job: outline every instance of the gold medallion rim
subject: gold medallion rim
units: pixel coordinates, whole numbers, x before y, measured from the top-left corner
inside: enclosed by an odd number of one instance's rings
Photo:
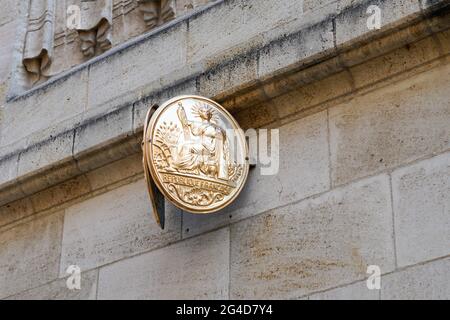
[[[194,214],[210,214],[222,210],[234,201],[242,191],[248,177],[249,169],[248,148],[245,137],[241,128],[232,115],[222,106],[218,103],[205,97],[194,95],[182,95],[173,98],[163,103],[155,112],[151,118],[146,133],[145,141],[149,144],[149,148],[146,148],[144,152],[148,152],[150,173],[154,182],[163,195],[170,200],[170,202],[180,209],[181,209]],[[154,167],[153,160],[153,144],[152,137],[157,121],[164,111],[164,110],[178,101],[187,99],[192,99],[203,100],[213,105],[225,114],[227,119],[239,130],[239,137],[244,150],[244,173],[240,184],[237,191],[227,200],[220,205],[214,208],[208,208],[196,209],[182,204],[169,193],[161,184],[159,176]]]

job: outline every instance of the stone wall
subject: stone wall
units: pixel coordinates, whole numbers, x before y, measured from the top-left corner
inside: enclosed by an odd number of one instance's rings
[[[206,6],[211,0],[98,0],[94,1],[74,0],[31,0],[14,3],[6,0],[5,24],[10,19],[15,21],[8,30],[10,34],[1,38],[6,43],[9,54],[13,53],[14,59],[9,64],[5,62],[14,74],[8,96],[10,98],[19,95],[32,88],[44,83],[48,80],[107,52],[113,47],[117,47],[129,40],[157,30],[187,14],[193,14]]]
[[[448,1],[375,1],[388,14],[380,31],[364,30],[366,6],[374,1],[304,1],[245,1],[224,1],[121,50],[6,103],[0,114],[0,298],[11,299],[147,299],[170,298],[201,299],[209,298],[382,299],[450,299],[450,119],[450,22]],[[160,102],[180,93],[202,94],[222,102],[245,128],[280,128],[280,172],[274,176],[261,176],[259,166],[250,170],[248,183],[236,202],[220,213],[201,217],[184,212],[166,203],[166,229],[161,231],[153,220],[144,182],[139,143],[144,113],[150,103]],[[66,289],[66,268],[74,263],[83,270],[81,291]],[[367,265],[379,265],[382,273],[382,290],[367,290]],[[219,40],[210,39],[211,29],[222,35]],[[145,63],[150,56],[160,62],[152,64]]]
[[[13,59],[12,55],[16,38],[16,30],[18,26],[19,6],[16,1],[10,0],[1,1],[2,9],[0,16],[0,37],[1,41],[0,52],[0,104],[4,103],[8,90],[12,71],[11,66]]]

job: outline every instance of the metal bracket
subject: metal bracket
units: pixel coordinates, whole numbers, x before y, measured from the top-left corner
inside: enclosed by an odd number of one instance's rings
[[[154,182],[149,169],[148,148],[148,144],[152,142],[148,137],[147,132],[149,125],[150,120],[156,110],[159,106],[155,104],[148,110],[144,125],[144,132],[142,144],[143,154],[143,162],[145,177],[147,182],[148,190],[149,195],[151,200],[153,212],[154,217],[159,226],[164,230],[165,224],[165,199],[163,195],[159,190]]]

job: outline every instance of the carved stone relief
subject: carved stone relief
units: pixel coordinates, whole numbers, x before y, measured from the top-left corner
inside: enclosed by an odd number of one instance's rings
[[[46,77],[50,76],[50,68],[52,59],[54,44],[54,40],[53,36],[54,32],[54,25],[56,5],[55,0],[31,0],[28,19],[28,26],[25,41],[23,59],[23,63],[26,69],[29,73],[33,83],[37,82],[42,76]]]
[[[111,39],[112,17],[112,0],[82,0],[81,5],[81,20],[80,24],[76,29],[79,35],[81,42],[81,50],[84,56],[89,58],[94,56],[98,50],[99,54],[111,48],[112,43]]]
[[[168,0],[162,0],[158,1],[152,0],[139,0],[140,5],[140,9],[143,13],[143,17],[146,24],[149,29],[151,29],[173,19],[175,16],[175,14],[172,1]]]
[[[30,0],[28,20],[28,24],[22,61],[27,73],[28,80],[33,85],[43,82],[49,78],[106,51],[112,47],[163,24],[193,9],[206,3],[211,0]],[[68,8],[75,5],[80,9],[80,20],[75,28],[67,28]]]

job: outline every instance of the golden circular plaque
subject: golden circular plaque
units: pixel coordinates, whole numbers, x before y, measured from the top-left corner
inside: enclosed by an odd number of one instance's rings
[[[179,96],[168,101],[156,109],[153,113],[149,111],[144,130],[144,167],[146,167],[147,179],[152,179],[162,194],[178,207],[191,213],[204,214],[215,212],[227,206],[238,196],[244,185],[249,171],[248,150],[244,134],[235,120],[221,105],[209,99],[198,96]]]

